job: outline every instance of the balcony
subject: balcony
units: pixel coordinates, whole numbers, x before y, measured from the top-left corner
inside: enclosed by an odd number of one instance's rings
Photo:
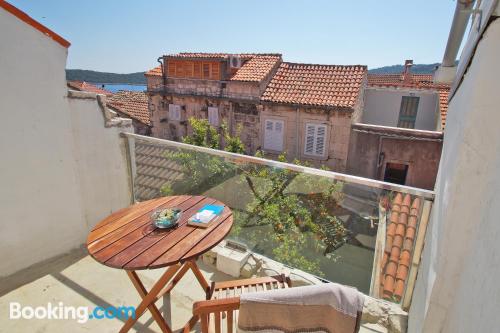
[[[169,94],[181,96],[211,97],[213,98],[228,99],[240,101],[244,101],[259,102],[260,100],[259,96],[250,94],[247,92],[234,92],[228,91],[227,87],[228,83],[223,81],[203,80],[191,79],[176,78],[167,80],[175,80],[175,84],[167,82],[167,84],[159,83],[150,83],[147,88],[147,92],[151,94],[163,94],[161,95]]]
[[[200,263],[203,273],[209,280],[218,281],[242,277],[272,275],[279,273],[289,274],[295,285],[314,284],[332,281],[356,287],[370,297],[371,305],[364,316],[364,331],[384,326],[391,332],[404,331],[405,311],[410,304],[429,212],[432,205],[433,192],[371,180],[298,165],[237,154],[142,136],[121,131],[120,145],[127,150],[124,161],[128,164],[131,201],[142,201],[165,195],[190,194],[201,194],[223,201],[233,210],[235,221],[231,234],[226,241],[204,255]],[[123,271],[102,266],[89,257],[81,248],[54,258],[48,257],[31,267],[2,279],[0,305],[7,309],[10,302],[34,305],[44,305],[48,302],[61,302],[78,306],[134,305],[138,302],[138,296]],[[120,320],[90,321],[76,327],[73,320],[38,320],[34,321],[2,319],[2,326],[12,331],[28,328],[34,331],[44,328],[51,331],[84,330],[116,330],[123,324]],[[203,291],[191,287],[195,276],[187,276],[171,295],[171,306],[167,299],[162,309],[172,320],[173,329],[180,329],[190,316],[192,301],[203,299]],[[235,245],[246,249],[238,271],[221,262],[225,259],[231,260]],[[160,331],[147,313],[134,328],[142,332]],[[153,270],[139,273],[146,284],[157,279],[160,273]],[[401,324],[395,325],[389,316],[402,319]],[[96,183],[84,185],[89,189],[102,186]],[[401,260],[404,250],[408,261]],[[49,237],[42,242],[52,242]],[[16,249],[22,251],[22,244]]]

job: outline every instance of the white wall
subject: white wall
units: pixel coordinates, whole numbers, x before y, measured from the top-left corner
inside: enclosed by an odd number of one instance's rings
[[[436,130],[436,116],[438,97],[436,92],[429,91],[402,89],[374,87],[368,87],[365,92],[365,98],[364,109],[362,118],[362,122],[368,124],[397,127],[398,123],[402,97],[405,96],[411,96],[420,97],[417,114],[415,129],[426,130]]]
[[[422,264],[418,276],[410,313],[409,332],[498,332],[500,328],[500,149],[500,68],[498,61],[500,50],[500,18],[492,22],[479,43],[463,81],[449,105],[442,157],[436,187],[436,198],[432,214],[430,227],[427,232]]]
[[[85,240],[89,227],[110,212],[128,204],[129,200],[128,178],[124,156],[120,146],[119,128],[105,128],[103,117],[94,98],[84,101],[68,102],[65,75],[67,49],[7,12],[0,8],[0,43],[1,47],[0,66],[0,113],[1,117],[0,144],[0,252],[2,256],[0,263],[0,277],[8,275],[37,262],[63,253],[82,244]]]

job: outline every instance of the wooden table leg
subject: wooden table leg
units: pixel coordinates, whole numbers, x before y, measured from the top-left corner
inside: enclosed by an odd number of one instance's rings
[[[130,317],[126,322],[122,328],[120,329],[120,333],[124,333],[129,331],[132,327],[147,309],[157,300],[158,295],[164,287],[182,266],[179,264],[175,264],[177,265],[170,266],[167,270],[154,285],[149,292],[143,296],[141,296],[142,300],[135,312],[135,318]],[[171,332],[170,327],[168,332]],[[156,311],[157,309],[155,305]],[[162,320],[164,322],[163,317]]]
[[[162,316],[159,310],[153,301],[147,308],[151,312],[152,316],[159,326],[163,333],[172,333],[170,328]],[[134,286],[138,292],[141,298],[143,298],[147,295],[147,291],[135,271],[127,271],[127,274],[131,280]]]
[[[210,287],[208,283],[197,265],[195,260],[190,260],[185,263],[190,267],[198,281],[204,290],[208,300],[210,289]]]

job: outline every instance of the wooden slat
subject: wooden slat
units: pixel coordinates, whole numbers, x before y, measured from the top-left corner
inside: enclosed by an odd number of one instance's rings
[[[207,314],[203,314],[205,315],[201,315],[200,319],[201,323],[201,327],[202,333],[209,333],[209,315]]]
[[[232,310],[228,310],[227,313],[227,331],[228,333],[232,333],[233,331],[233,312]]]
[[[142,203],[129,208],[126,214],[115,220],[104,224],[99,223],[93,231],[91,231],[87,239],[87,245],[94,241],[108,234],[121,227],[130,223],[141,216],[149,214],[153,210],[167,202],[173,199],[173,197],[165,197]]]
[[[216,312],[214,313],[215,319],[215,333],[220,333],[221,331],[221,312]]]
[[[246,279],[227,281],[216,282],[215,284],[215,288],[216,290],[221,289],[238,287],[252,285],[252,284],[271,283],[282,280],[282,276],[266,276],[264,277],[259,277]]]
[[[121,267],[129,261],[127,251],[141,240],[145,239],[149,242],[157,241],[162,238],[173,232],[176,229],[160,231],[152,225],[150,216],[146,216],[147,222],[140,220],[141,226],[122,237],[101,250],[91,254],[95,259],[106,264],[106,265],[114,267]],[[168,202],[174,206],[179,207],[187,212],[200,201],[203,200],[203,197],[193,197],[186,200],[183,198],[178,199],[178,201]],[[178,223],[186,223],[187,220],[181,217],[181,221]],[[131,224],[125,229],[132,229]],[[115,232],[122,233],[121,229]]]
[[[143,269],[148,268],[148,263],[153,260],[144,260],[136,259],[146,251],[161,241],[163,241],[161,249],[163,252],[168,250],[176,244],[180,238],[184,237],[183,232],[187,229],[191,230],[187,226],[187,219],[191,216],[205,204],[208,203],[213,202],[213,199],[204,199],[201,197],[194,197],[183,203],[186,205],[191,207],[184,212],[179,221],[179,226],[174,229],[162,231],[152,234],[135,234],[128,239],[127,238],[128,245],[126,248],[105,262],[105,264],[114,267],[123,267],[129,269]]]
[[[147,227],[151,225],[151,219],[150,214],[146,214],[136,219],[130,224],[125,225],[102,237],[87,245],[90,253],[92,254],[97,252],[112,244],[126,236],[139,228],[146,233],[152,232],[155,228],[141,228],[142,227]],[[179,197],[162,204],[156,209],[171,208],[181,205],[184,201],[188,200],[188,197]],[[105,261],[110,258],[102,259]],[[116,251],[122,251],[117,249]]]
[[[161,267],[173,263],[177,262],[184,258],[187,252],[188,252],[206,237],[210,238],[211,242],[218,244],[223,239],[225,235],[218,234],[217,232],[213,232],[214,229],[228,219],[231,219],[226,223],[232,224],[232,211],[227,207],[225,207],[221,215],[206,229],[203,228],[191,227],[192,231],[189,235],[189,237],[185,237],[181,240],[173,247],[148,265],[149,268]],[[197,256],[205,251],[200,251],[196,256]],[[146,259],[149,260],[150,256]],[[191,259],[190,257],[185,259]]]

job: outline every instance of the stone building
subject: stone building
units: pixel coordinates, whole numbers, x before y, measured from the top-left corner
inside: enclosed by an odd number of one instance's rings
[[[308,65],[282,62],[281,54],[238,54],[180,53],[172,55],[163,56],[163,65],[146,72],[153,136],[173,140],[179,140],[190,133],[187,119],[191,117],[208,119],[213,126],[219,127],[225,122],[232,134],[239,134],[247,149],[247,153],[253,154],[260,149],[272,158],[284,152],[290,160],[296,158],[309,161],[316,165],[324,165],[342,172],[346,167],[351,122],[361,119],[363,89],[366,84],[367,66]]]
[[[441,154],[443,135],[447,113],[449,85],[434,83],[432,75],[422,74],[415,74],[411,72],[412,61],[407,59],[403,72],[399,74],[368,74],[368,85],[365,90],[363,115],[360,120],[353,124],[351,134],[347,172],[356,175],[406,185],[428,189],[433,189],[438,170]]]

